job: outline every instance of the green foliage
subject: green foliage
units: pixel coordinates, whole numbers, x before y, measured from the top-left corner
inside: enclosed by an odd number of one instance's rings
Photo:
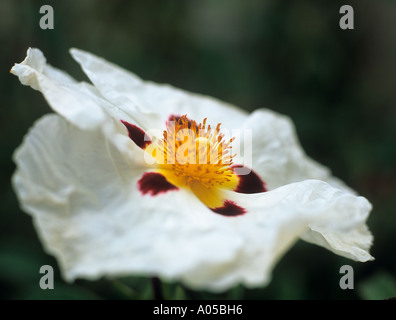
[[[358,290],[362,299],[378,300],[381,299],[396,299],[396,280],[395,276],[383,271],[378,271],[372,276],[368,279],[361,282]]]

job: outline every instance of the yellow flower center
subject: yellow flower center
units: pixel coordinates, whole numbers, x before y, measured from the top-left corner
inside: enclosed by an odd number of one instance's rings
[[[223,189],[235,189],[238,184],[239,180],[232,170],[232,160],[235,155],[230,154],[231,148],[231,144],[234,138],[225,141],[224,136],[220,131],[220,124],[213,130],[210,125],[206,126],[206,117],[202,123],[197,124],[194,120],[189,120],[186,115],[179,117],[175,117],[167,122],[167,127],[163,134],[163,138],[156,143],[153,143],[144,150],[150,154],[156,159],[158,167],[157,172],[161,173],[169,182],[178,187],[188,188],[207,205],[212,208],[223,205],[223,200],[219,190]]]

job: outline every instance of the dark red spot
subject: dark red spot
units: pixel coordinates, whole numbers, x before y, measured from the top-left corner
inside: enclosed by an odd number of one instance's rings
[[[139,147],[143,149],[144,149],[152,142],[149,136],[140,128],[133,124],[127,122],[123,120],[120,121],[124,124],[128,131],[128,134],[131,140]]]
[[[238,216],[243,214],[247,211],[243,208],[237,205],[234,201],[226,200],[223,204],[223,205],[224,206],[212,209],[210,209],[214,212],[225,216]]]
[[[179,115],[175,115],[171,114],[168,118],[167,122],[171,121],[178,122],[180,120],[181,120],[182,117]],[[187,118],[188,122],[188,127],[190,130],[191,126],[191,120]]]
[[[148,194],[153,196],[172,190],[178,190],[178,188],[172,184],[168,182],[164,176],[162,174],[154,172],[145,172],[138,182],[138,185],[140,190],[144,195]]]
[[[237,187],[234,191],[240,193],[246,193],[246,194],[266,192],[267,190],[265,183],[261,179],[254,171],[242,165],[236,165],[232,166],[235,174],[237,174],[239,178],[239,183]]]

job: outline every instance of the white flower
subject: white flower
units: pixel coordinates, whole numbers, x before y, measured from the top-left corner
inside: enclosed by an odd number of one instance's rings
[[[89,53],[75,49],[70,50],[73,57],[79,63],[94,85],[76,81],[64,72],[50,66],[39,49],[29,49],[25,60],[10,71],[19,77],[21,83],[41,91],[55,113],[41,118],[29,132],[15,154],[17,169],[12,181],[23,209],[33,216],[36,229],[47,251],[57,258],[65,279],[110,277],[135,274],[156,275],[167,279],[181,281],[192,288],[222,291],[240,283],[252,288],[267,284],[276,263],[299,238],[322,246],[337,254],[358,261],[373,260],[368,252],[373,239],[365,224],[372,206],[365,198],[359,196],[330,174],[327,169],[307,157],[300,147],[290,120],[269,110],[261,109],[249,114],[235,107],[211,98],[189,93],[172,87],[143,81],[133,74]],[[252,172],[246,176],[238,175],[236,169],[244,158],[224,158],[229,164],[192,165],[188,168],[182,164],[146,164],[146,155],[170,157],[172,153],[162,136],[143,137],[153,127],[167,131],[168,137],[181,128],[189,129],[194,144],[203,142],[206,147],[197,149],[195,155],[213,151],[213,142],[222,140],[222,151],[228,150],[231,143],[244,147],[244,140],[230,141],[221,135],[222,129],[252,129]],[[198,134],[198,125],[207,118],[203,134]],[[157,153],[153,154],[149,147],[155,146]],[[223,124],[215,131],[217,123]],[[210,134],[208,124],[213,124]]]

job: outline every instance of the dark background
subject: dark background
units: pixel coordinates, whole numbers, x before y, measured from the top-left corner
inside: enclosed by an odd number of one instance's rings
[[[308,155],[331,168],[334,174],[371,201],[374,207],[368,223],[375,237],[372,253],[376,258],[375,262],[358,263],[335,255],[319,247],[299,241],[276,266],[269,287],[251,290],[239,287],[218,295],[188,290],[178,283],[163,283],[166,298],[313,299],[382,299],[396,296],[396,261],[395,257],[396,207],[396,147],[396,2],[383,0],[371,1],[366,0],[341,2],[330,0],[306,0],[300,1],[264,0],[106,1],[102,0],[66,1],[0,0],[1,109],[0,115],[0,299],[147,299],[152,297],[150,280],[143,277],[93,281],[80,280],[70,286],[61,280],[55,259],[44,252],[29,216],[21,211],[9,181],[15,168],[11,156],[34,121],[50,110],[41,94],[21,84],[9,71],[13,64],[24,60],[28,46],[41,48],[51,64],[82,80],[87,79],[68,53],[70,46],[84,49],[135,72],[144,79],[168,83],[187,90],[216,97],[251,111],[257,108],[266,107],[287,115],[293,119],[301,142]],[[39,289],[40,265],[53,265],[55,273],[55,290]],[[340,30],[340,6],[348,3],[354,8],[355,30]],[[45,4],[53,5],[55,20],[55,30],[41,30],[39,8]],[[340,267],[346,263],[354,268],[355,290],[340,290]]]

